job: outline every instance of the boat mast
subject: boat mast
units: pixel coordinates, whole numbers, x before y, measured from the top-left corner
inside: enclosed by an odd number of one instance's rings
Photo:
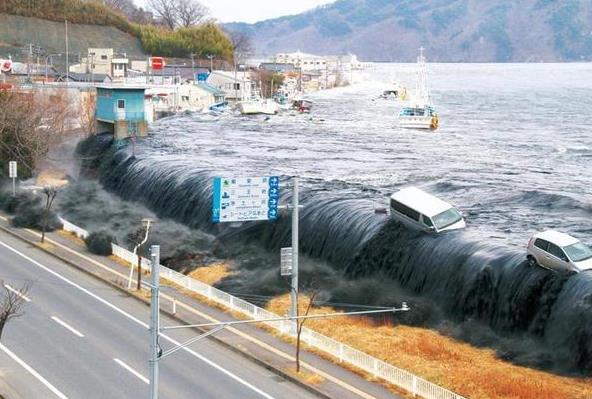
[[[430,97],[428,85],[427,80],[427,68],[425,60],[424,52],[425,48],[421,47],[419,49],[419,55],[417,59],[418,67],[418,78],[416,84],[416,91],[418,99],[421,103],[422,107],[430,104]]]

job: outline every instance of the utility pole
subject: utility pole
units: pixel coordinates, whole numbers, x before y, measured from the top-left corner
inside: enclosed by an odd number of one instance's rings
[[[151,248],[151,299],[150,336],[150,358],[149,362],[150,374],[150,399],[158,399],[158,380],[159,376],[158,361],[160,356],[159,337],[160,330],[159,319],[159,274],[160,246],[154,244]]]
[[[66,60],[66,86],[68,86],[69,74],[69,52],[68,33],[68,22],[69,21],[65,20],[65,40]]]
[[[298,317],[298,256],[299,250],[298,246],[299,242],[299,178],[294,175],[293,180],[292,209],[292,272],[290,298],[291,296],[291,302],[290,317]],[[296,333],[296,329],[297,323],[295,322],[293,326],[293,332]]]

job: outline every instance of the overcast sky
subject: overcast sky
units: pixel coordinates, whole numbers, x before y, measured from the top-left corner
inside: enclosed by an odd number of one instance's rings
[[[285,15],[296,14],[323,4],[331,3],[336,0],[201,0],[200,2],[210,9],[213,17],[223,22],[233,22],[237,21],[244,22],[255,22]],[[145,7],[147,0],[134,0],[137,5]]]

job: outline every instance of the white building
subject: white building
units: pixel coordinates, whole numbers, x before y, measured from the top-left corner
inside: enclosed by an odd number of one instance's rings
[[[273,59],[273,63],[284,64],[293,64],[297,68],[302,68],[302,70],[319,70],[327,68],[327,61],[326,57],[309,54],[298,51],[294,53],[278,53]]]
[[[216,88],[224,92],[227,100],[238,101],[251,97],[253,83],[249,72],[239,71],[241,72],[213,71],[207,78],[207,84]]]
[[[88,53],[86,57],[82,57],[79,64],[74,64],[69,67],[69,72],[85,74],[99,74],[106,75],[114,79],[123,79],[127,74],[129,60],[125,54],[115,56],[113,48],[89,48]]]

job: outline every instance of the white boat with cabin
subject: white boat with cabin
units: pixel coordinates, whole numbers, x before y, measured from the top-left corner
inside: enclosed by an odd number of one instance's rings
[[[399,122],[399,126],[403,128],[418,129],[430,129],[434,130],[438,128],[439,124],[439,118],[431,101],[427,78],[428,73],[423,52],[424,48],[420,48],[420,54],[418,58],[418,67],[416,87],[414,93],[410,98],[407,105],[401,109],[398,116]]]

